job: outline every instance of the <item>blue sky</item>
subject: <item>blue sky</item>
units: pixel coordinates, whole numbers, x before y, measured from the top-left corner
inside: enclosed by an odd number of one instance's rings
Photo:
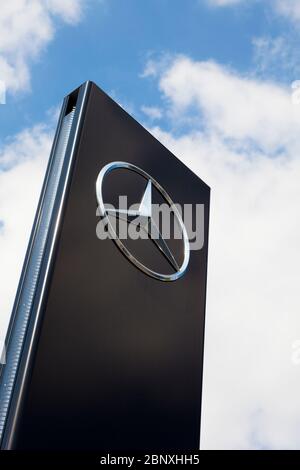
[[[300,343],[299,252],[300,223],[298,219],[300,195],[300,81],[299,39],[300,35],[300,0],[11,0],[0,7],[0,80],[5,81],[7,89],[6,103],[0,106],[0,342],[4,337],[51,145],[61,99],[85,80],[93,80],[126,108],[212,188],[202,428],[202,444],[204,448],[235,449],[281,449],[300,448]]]
[[[290,33],[291,27],[289,20],[283,20],[272,12],[264,2],[250,2],[238,4],[232,8],[216,8],[205,1],[189,0],[147,0],[142,2],[137,0],[111,0],[93,1],[84,2],[82,17],[77,25],[69,26],[60,18],[56,23],[56,33],[54,39],[45,45],[38,57],[30,60],[31,78],[31,91],[21,91],[14,96],[9,96],[5,107],[0,108],[0,138],[4,139],[11,134],[44,119],[48,110],[60,103],[62,97],[87,79],[93,80],[107,92],[113,94],[132,109],[137,117],[144,118],[140,110],[141,105],[152,106],[159,103],[160,97],[156,86],[150,81],[142,80],[140,76],[149,57],[157,58],[162,54],[184,54],[198,60],[213,60],[230,66],[243,73],[252,72],[253,68],[254,54],[253,38],[266,36],[270,37]],[[278,75],[277,79],[286,81],[287,77]]]

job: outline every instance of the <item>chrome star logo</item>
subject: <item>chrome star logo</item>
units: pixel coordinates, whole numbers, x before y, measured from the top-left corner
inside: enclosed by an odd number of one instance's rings
[[[176,206],[168,194],[156,180],[146,172],[135,165],[125,162],[112,162],[103,167],[98,176],[96,183],[96,194],[99,207],[99,213],[106,219],[109,232],[111,236],[119,248],[132,263],[143,272],[152,277],[164,281],[173,281],[178,279],[184,275],[188,266],[190,254],[188,235],[180,214]],[[137,259],[127,248],[118,236],[114,227],[110,220],[110,216],[116,217],[129,223],[138,224],[148,233],[149,237],[153,242],[161,253],[167,260],[175,273],[167,274],[159,273],[146,266]],[[119,169],[126,169],[134,172],[143,177],[146,181],[146,187],[140,203],[137,210],[126,210],[109,208],[103,201],[103,182],[105,178],[109,173]],[[167,242],[163,237],[152,215],[152,186],[156,188],[171,209],[182,232],[183,254],[183,262],[179,265]]]

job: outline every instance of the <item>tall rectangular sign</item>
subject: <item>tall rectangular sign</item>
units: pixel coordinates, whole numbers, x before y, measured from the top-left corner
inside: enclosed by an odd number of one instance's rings
[[[92,82],[87,82],[65,99],[16,298],[7,340],[6,364],[2,367],[0,381],[0,432],[2,449],[137,450],[199,450],[204,326],[208,245],[209,187]]]

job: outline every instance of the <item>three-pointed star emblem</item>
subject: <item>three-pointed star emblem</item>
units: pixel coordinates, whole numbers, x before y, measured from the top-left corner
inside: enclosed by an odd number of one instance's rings
[[[105,165],[99,172],[96,182],[96,194],[98,202],[98,213],[104,217],[107,222],[108,233],[129,261],[146,274],[158,280],[168,282],[177,280],[185,274],[189,263],[190,255],[189,238],[180,213],[178,209],[165,189],[159,184],[157,180],[144,170],[134,164],[122,161],[115,161]],[[146,231],[150,238],[171,266],[174,271],[173,273],[160,273],[147,266],[132,253],[119,237],[116,232],[114,224],[111,223],[111,216],[116,217],[124,221],[138,225],[142,230]],[[146,186],[137,210],[115,209],[103,202],[103,182],[109,173],[117,170],[126,170],[136,173],[146,181]],[[153,217],[152,191],[153,187],[159,193],[167,204],[180,228],[182,236],[183,259],[180,265],[171,251],[166,240],[162,235]]]
[[[142,229],[148,233],[151,239],[156,245],[174,269],[178,272],[179,266],[175,258],[169,248],[152,216],[152,183],[150,179],[147,183],[142,199],[137,210],[127,210],[106,208],[108,215],[116,216],[121,219],[134,224],[139,225]]]

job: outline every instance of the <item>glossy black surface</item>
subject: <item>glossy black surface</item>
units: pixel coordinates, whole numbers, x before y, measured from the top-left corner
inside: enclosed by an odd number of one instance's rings
[[[209,188],[155,139],[96,86],[92,85],[66,206],[59,234],[59,240],[49,282],[47,300],[44,308],[42,326],[36,344],[36,352],[18,421],[14,442],[14,449],[180,450],[199,449],[202,367],[206,281],[209,204]],[[96,207],[95,182],[100,169],[107,163],[116,160],[127,161],[139,166],[150,174],[164,187],[175,203],[205,203],[205,247],[200,251],[192,251],[189,267],[184,277],[177,281],[166,283],[150,278],[130,263],[111,240],[100,241],[96,236]],[[142,250],[146,260],[149,255],[157,270],[166,270],[165,260],[157,254],[151,254],[146,244]],[[105,196],[112,199],[121,193],[118,178],[111,178],[111,184],[105,188]],[[126,189],[130,197],[138,203],[142,188],[131,180]]]

